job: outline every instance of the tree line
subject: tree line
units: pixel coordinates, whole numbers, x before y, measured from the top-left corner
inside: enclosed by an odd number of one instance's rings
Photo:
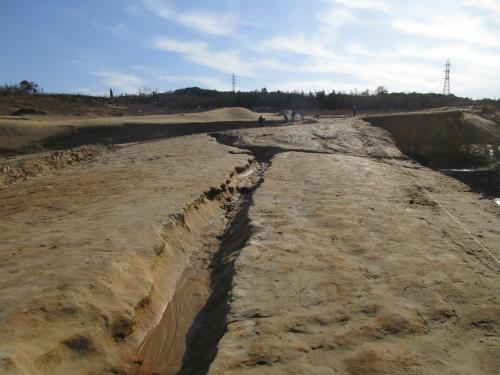
[[[252,91],[224,92],[193,87],[181,89],[169,92],[157,93],[153,91],[143,90],[140,94],[132,95],[122,95],[114,98],[120,104],[149,103],[179,111],[192,111],[213,109],[227,107],[245,107],[261,112],[288,109],[315,111],[326,111],[349,110],[354,106],[363,111],[414,110],[449,106],[500,103],[492,99],[475,100],[449,95],[430,93],[405,93],[389,92],[382,86],[371,92],[367,90],[360,93],[336,91],[329,92],[321,91],[305,93],[299,92],[269,91],[264,89]]]
[[[140,89],[136,94],[124,94],[107,97],[95,97],[96,100],[109,101],[121,105],[149,105],[161,107],[170,112],[182,111],[186,112],[206,110],[227,107],[244,107],[261,112],[270,112],[288,109],[312,111],[337,111],[350,110],[354,106],[363,111],[415,110],[429,108],[481,104],[489,104],[500,105],[500,100],[485,99],[477,100],[450,95],[431,93],[401,92],[390,92],[382,86],[372,91],[366,90],[362,92],[354,91],[350,92],[336,91],[297,92],[269,91],[265,88],[253,91],[243,91],[233,92],[212,90],[193,87],[160,93],[147,88]],[[39,87],[36,83],[24,80],[18,84],[0,86],[0,95],[15,95],[40,94]]]
[[[24,80],[17,84],[8,84],[0,85],[0,95],[5,95],[26,94],[34,94],[39,93],[40,89],[37,83],[30,81]]]

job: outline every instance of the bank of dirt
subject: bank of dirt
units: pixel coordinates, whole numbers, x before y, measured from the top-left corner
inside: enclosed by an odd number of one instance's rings
[[[83,163],[89,162],[101,157],[112,150],[113,148],[99,145],[93,145],[79,147],[61,151],[37,154],[21,157],[0,159],[0,187],[44,175],[73,166]]]
[[[425,165],[444,172],[464,182],[476,191],[480,192],[492,197],[500,196],[500,124],[496,115],[488,112],[486,117],[481,110],[472,111],[452,110],[437,112],[423,112],[367,117],[366,120],[376,126],[388,130],[398,146],[405,154]]]
[[[194,113],[181,113],[172,115],[127,116],[113,117],[68,117],[54,116],[0,117],[0,155],[8,155],[28,154],[50,150],[58,150],[94,144],[107,145],[123,143],[139,142],[149,140],[175,137],[226,130],[258,127],[259,114],[244,108],[234,107]],[[268,124],[277,124],[281,122],[281,118],[271,114],[265,114]]]

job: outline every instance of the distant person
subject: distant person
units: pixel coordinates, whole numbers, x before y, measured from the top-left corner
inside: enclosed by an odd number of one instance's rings
[[[262,115],[261,115],[258,120],[259,121],[259,125],[262,127],[266,126],[265,125],[265,117],[264,119]]]
[[[291,121],[294,122],[295,122],[296,116],[296,112],[294,111],[292,111],[291,116]]]
[[[284,123],[287,123],[288,122],[288,118],[287,114],[283,114],[284,118]]]
[[[353,117],[356,117],[357,113],[357,108],[355,104],[352,109]]]
[[[300,113],[301,119],[301,121],[304,121],[305,117],[305,112],[303,109]]]

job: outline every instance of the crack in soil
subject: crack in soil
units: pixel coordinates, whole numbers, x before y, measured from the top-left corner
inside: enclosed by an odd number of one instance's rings
[[[261,164],[257,171],[252,167],[236,168],[227,181],[219,188],[214,188],[204,194],[200,201],[194,202],[194,209],[208,200],[216,203],[220,206],[217,214],[208,219],[200,243],[200,248],[192,253],[187,264],[176,284],[175,291],[158,324],[148,333],[137,349],[132,366],[137,374],[203,374],[207,372],[217,352],[217,345],[226,330],[229,301],[234,271],[234,264],[241,250],[245,245],[251,234],[252,230],[249,223],[248,210],[252,203],[253,194],[263,181],[262,176],[267,165]],[[189,219],[185,213],[171,216],[164,225],[168,234],[168,229],[180,225],[190,231]],[[169,235],[165,234],[165,243],[170,241]],[[182,233],[176,233],[174,237],[182,236]],[[232,178],[237,176],[237,183]]]

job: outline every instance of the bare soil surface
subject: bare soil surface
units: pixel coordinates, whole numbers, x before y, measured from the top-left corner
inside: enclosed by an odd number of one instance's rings
[[[317,123],[221,132],[214,124],[212,134],[186,136],[122,146],[110,152],[104,148],[89,149],[90,158],[73,163],[72,149],[56,167],[40,167],[41,173],[26,173],[22,163],[47,163],[54,153],[5,159],[10,163],[20,163],[20,177],[5,177],[0,192],[0,373],[9,375],[90,374],[426,374],[497,374],[500,367],[500,262],[499,206],[455,179],[417,163],[401,152],[387,130],[353,118],[326,118]]]
[[[98,143],[103,145],[132,142],[194,134],[258,126],[259,114],[244,108],[235,107],[194,113],[167,115],[117,116],[105,117],[85,116],[81,117],[61,116],[36,116],[30,115],[22,117],[10,116],[0,117],[0,154],[24,154],[53,149],[62,149]],[[276,121],[281,118],[273,114],[264,114],[269,121]]]
[[[238,138],[238,144],[274,146],[293,152],[277,153],[265,175],[265,180],[253,197],[255,202],[249,213],[253,234],[237,261],[227,331],[219,345],[218,354],[209,371],[214,374],[496,374],[500,366],[499,291],[500,265],[486,252],[428,195],[427,191],[474,234],[498,259],[500,255],[498,226],[500,210],[493,202],[471,192],[466,186],[451,178],[422,167],[404,158],[390,141],[388,135],[357,120],[343,120],[300,128],[246,133]],[[299,148],[325,152],[330,154],[292,151]],[[395,159],[382,157],[391,154]]]
[[[112,148],[98,145],[92,145],[90,146],[84,146],[63,151],[49,152],[19,157],[13,157],[5,159],[0,159],[0,187],[43,175],[48,174],[56,170],[59,170],[83,163],[89,162],[101,157],[112,150]]]
[[[206,135],[126,147],[92,162],[8,186],[0,190],[2,213],[0,220],[0,274],[0,372],[8,374],[67,374],[112,373],[134,365],[134,354],[147,333],[160,319],[193,252],[201,247],[211,222],[220,218],[224,212],[221,208],[222,185],[236,184],[241,173],[251,166],[252,157],[220,145]]]

